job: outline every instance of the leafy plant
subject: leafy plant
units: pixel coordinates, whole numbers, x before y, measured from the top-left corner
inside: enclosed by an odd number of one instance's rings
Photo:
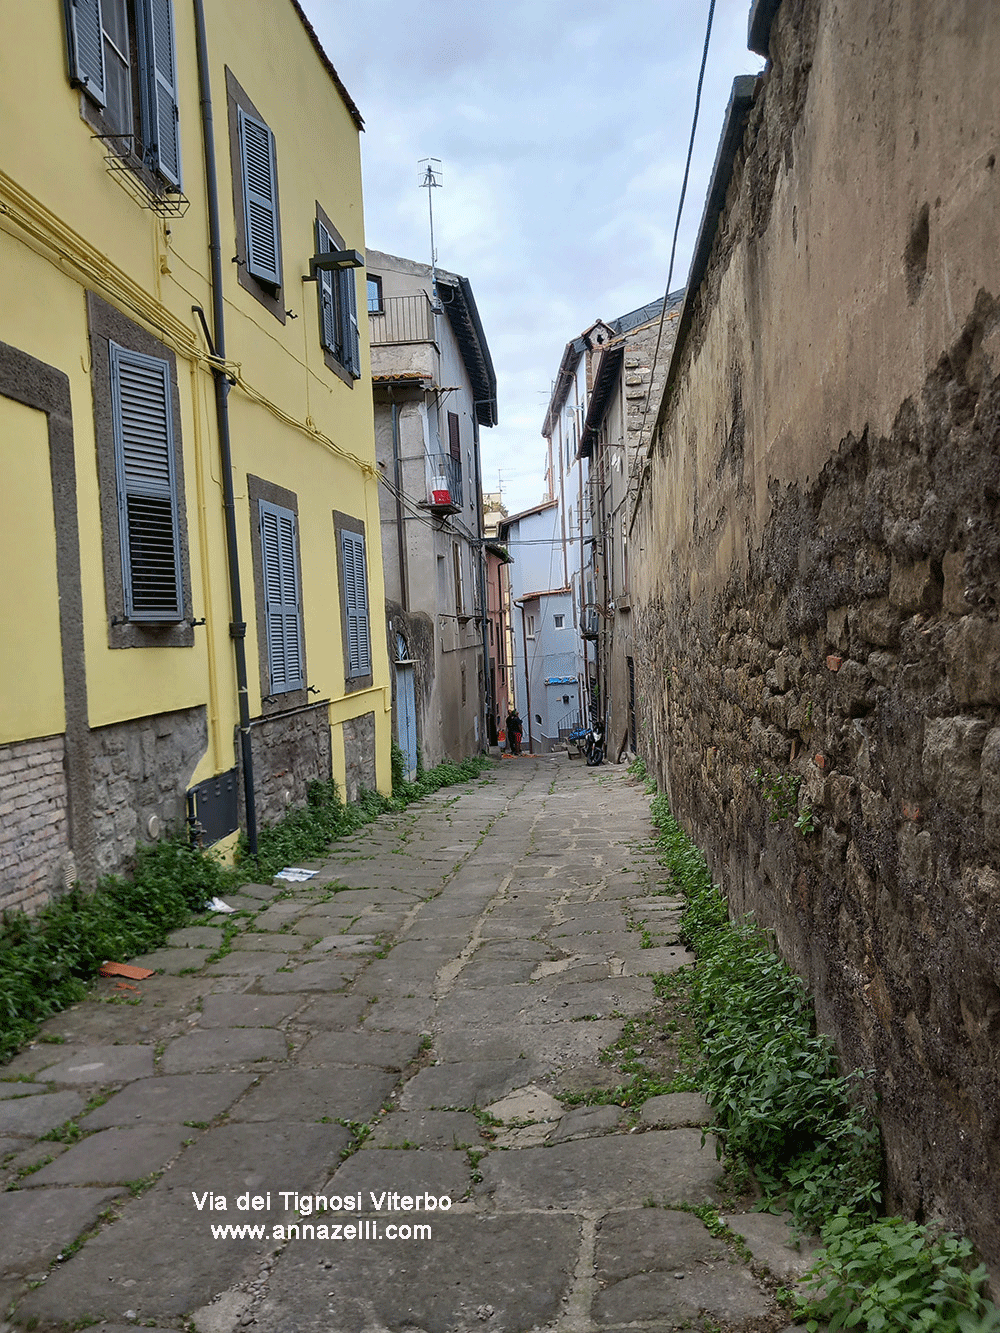
[[[800,775],[788,773],[770,774],[758,767],[752,774],[753,781],[761,790],[770,809],[769,822],[778,822],[791,816],[795,811],[800,787],[802,780]]]
[[[698,1085],[715,1111],[723,1147],[732,1160],[749,1164],[768,1199],[781,1198],[803,1227],[817,1227],[841,1206],[869,1221],[880,1200],[880,1142],[861,1072],[840,1075],[830,1039],[816,1032],[813,1008],[804,984],[774,951],[765,935],[751,922],[729,923],[726,901],[712,880],[704,857],[677,824],[664,797],[656,797],[651,808],[658,829],[657,848],[676,886],[686,897],[681,933],[698,957],[691,979],[691,1003],[701,1051]]]
[[[809,1298],[801,1302],[798,1313],[812,1333],[826,1320],[831,1333],[848,1327],[876,1330],[924,1330],[935,1333],[993,1333],[1000,1328],[1000,1311],[982,1295],[987,1276],[985,1266],[975,1264],[972,1244],[967,1239],[894,1216],[861,1226],[843,1208],[822,1229],[823,1246],[805,1287]]]
[[[804,805],[798,815],[794,822],[793,827],[804,836],[809,836],[817,830],[818,826],[814,812],[810,806]]]

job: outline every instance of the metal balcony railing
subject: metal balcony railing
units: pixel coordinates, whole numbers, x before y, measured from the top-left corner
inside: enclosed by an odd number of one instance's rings
[[[584,608],[581,617],[580,627],[581,637],[588,640],[599,638],[600,622],[600,616],[596,607],[591,605]]]
[[[370,343],[376,345],[422,342],[434,342],[434,319],[430,300],[425,293],[384,298],[381,312],[372,311],[369,315]]]
[[[448,454],[440,454],[431,458],[431,493],[427,498],[432,507],[448,507],[459,509],[463,504],[463,478],[461,460],[454,459]]]

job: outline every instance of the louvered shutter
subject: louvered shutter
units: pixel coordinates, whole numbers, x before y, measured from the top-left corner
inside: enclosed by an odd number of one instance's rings
[[[343,529],[340,534],[344,580],[344,595],[347,635],[347,675],[349,679],[372,674],[364,536]]]
[[[353,268],[339,269],[337,275],[340,286],[340,310],[342,354],[339,359],[353,377],[359,378],[361,373],[359,331],[357,313],[356,280]]]
[[[129,620],[157,622],[179,621],[184,618],[177,492],[175,469],[170,363],[110,343],[111,386],[125,613]]]
[[[249,273],[260,280],[275,286],[281,286],[281,266],[278,215],[276,164],[273,134],[264,123],[247,113],[240,106],[238,114],[246,238],[246,268]]]
[[[69,51],[70,78],[83,86],[89,96],[102,107],[106,102],[105,77],[103,46],[103,26],[100,0],[64,0],[65,6]]]
[[[337,334],[337,304],[335,288],[336,273],[320,270],[318,276],[322,346],[335,355],[339,353]],[[316,224],[317,240],[317,253],[325,253],[336,249],[325,226],[318,219]]]
[[[449,452],[452,459],[460,463],[461,459],[460,421],[457,414],[448,411]]]
[[[260,500],[259,509],[266,626],[266,641],[271,694],[278,694],[303,688],[304,683],[297,553],[296,517],[293,512]]]
[[[177,83],[176,74],[174,28],[171,0],[142,0],[142,5],[148,57],[143,73],[145,84],[145,135],[147,143],[147,164],[169,182],[179,187],[181,182]]]

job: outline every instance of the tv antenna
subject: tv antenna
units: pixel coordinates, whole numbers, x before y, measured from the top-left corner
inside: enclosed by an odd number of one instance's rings
[[[437,263],[437,253],[434,241],[432,193],[434,188],[442,188],[442,180],[441,159],[431,157],[422,159],[417,163],[423,169],[419,183],[420,188],[426,188],[428,196],[433,303],[435,310],[439,311],[441,306],[438,294],[436,261]]]

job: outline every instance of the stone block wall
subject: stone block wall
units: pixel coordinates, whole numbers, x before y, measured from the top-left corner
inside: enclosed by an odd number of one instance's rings
[[[0,911],[16,908],[34,912],[63,885],[68,866],[67,792],[64,765],[64,739],[62,735],[0,745]]]
[[[330,729],[328,708],[325,704],[286,715],[276,714],[263,719],[251,730],[255,797],[258,825],[274,823],[283,818],[291,808],[306,804],[310,783],[329,780],[332,774]],[[241,792],[241,824],[245,826]]]
[[[93,812],[98,872],[102,874],[117,873],[126,868],[138,841],[152,842],[156,835],[149,830],[152,817],[161,832],[182,828],[186,819],[186,793],[192,775],[207,746],[206,709],[202,706],[132,720],[92,729],[90,734]]]
[[[990,1263],[1000,1264],[1000,678],[1000,134],[993,107],[1000,11],[905,0],[890,22],[861,0],[782,0],[771,35],[771,62],[754,99],[704,280],[690,298],[690,321],[657,431],[634,526],[633,600],[641,748],[690,834],[702,845],[735,913],[753,912],[814,991],[820,1025],[834,1036],[846,1065],[872,1069],[885,1145],[889,1206],[967,1231]]]
[[[357,800],[361,790],[376,791],[375,740],[376,736],[374,712],[370,712],[344,722],[342,727],[345,757],[346,781],[345,800],[349,802]]]

